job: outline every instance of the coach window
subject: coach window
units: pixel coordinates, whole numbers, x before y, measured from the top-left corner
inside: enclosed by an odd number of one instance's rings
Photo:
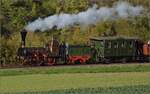
[[[123,41],[121,45],[122,48],[125,47],[125,42]]]
[[[114,48],[118,48],[118,43],[116,41],[114,44]]]
[[[105,48],[108,48],[108,42],[105,43]]]
[[[117,42],[117,48],[119,48],[119,44]]]
[[[104,45],[104,41],[101,41],[101,45]]]
[[[131,40],[129,43],[130,48],[134,47],[133,46],[133,42]]]
[[[111,48],[111,42],[108,42],[108,48]]]

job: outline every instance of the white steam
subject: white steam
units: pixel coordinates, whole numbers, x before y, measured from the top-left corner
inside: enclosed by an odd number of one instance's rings
[[[64,13],[58,14],[44,18],[44,19],[39,18],[36,20],[28,24],[25,28],[28,31],[34,31],[38,30],[43,31],[51,29],[55,27],[58,29],[63,29],[61,28],[72,26],[76,24],[83,26],[86,26],[92,24],[96,24],[97,22],[109,20],[113,19],[124,18],[139,16],[141,13],[143,9],[143,7],[141,6],[135,6],[135,7],[126,2],[119,2],[111,8],[107,7],[105,7],[97,8],[97,5],[95,5],[91,8],[87,9],[87,11],[81,12],[77,14],[68,14]]]

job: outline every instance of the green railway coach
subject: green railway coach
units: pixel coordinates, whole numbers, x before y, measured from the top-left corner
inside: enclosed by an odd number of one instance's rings
[[[136,42],[138,39],[139,38],[131,37],[115,37],[111,36],[113,37],[93,37],[90,39],[92,47],[95,49],[94,57],[95,61],[99,62],[103,62],[107,63],[115,60],[121,60],[125,61],[130,60],[136,57],[136,52],[137,54],[136,47]]]

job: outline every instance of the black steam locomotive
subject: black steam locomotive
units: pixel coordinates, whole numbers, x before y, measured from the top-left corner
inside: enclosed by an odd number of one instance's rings
[[[21,46],[18,50],[17,55],[17,60],[21,61],[22,64],[37,65],[52,65],[56,64],[57,61],[61,59],[62,60],[65,62],[67,62],[66,59],[66,44],[60,44],[58,40],[54,39],[53,39],[46,44],[45,47],[26,47],[25,45],[26,43],[25,42],[27,33],[24,29],[21,33],[21,37],[22,41],[21,42]]]
[[[118,61],[125,62],[141,61],[145,62],[149,62],[150,58],[150,44],[145,43],[138,39],[139,38],[129,37],[122,37],[118,36],[108,37],[96,37],[90,38],[90,45],[70,45],[66,43],[61,43],[56,39],[54,38],[45,45],[45,47],[26,47],[25,43],[27,31],[23,30],[21,33],[21,40],[22,38],[21,46],[18,50],[17,55],[17,60],[23,64],[24,65],[49,65],[68,64],[78,64],[97,63],[109,63]]]

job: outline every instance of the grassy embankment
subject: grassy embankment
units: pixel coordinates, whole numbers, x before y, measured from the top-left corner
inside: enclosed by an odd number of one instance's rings
[[[51,67],[39,68],[27,68],[7,69],[0,69],[0,90],[2,94],[5,92],[12,94],[12,93],[16,94],[23,94],[21,93],[28,94],[148,94],[150,91],[149,89],[150,85],[150,64],[125,64],[127,65],[122,64],[118,65],[114,64],[115,65],[102,65],[94,66],[96,65],[78,66]]]
[[[46,67],[30,68],[32,67],[28,68],[23,68],[7,69],[0,69],[0,76],[6,76],[21,75],[38,74],[53,74],[70,73],[104,73],[108,72],[106,73],[112,72],[110,73],[121,72],[149,72],[150,70],[150,64],[114,64],[112,65],[89,65],[73,66],[65,66],[59,67],[61,66],[55,67]]]

